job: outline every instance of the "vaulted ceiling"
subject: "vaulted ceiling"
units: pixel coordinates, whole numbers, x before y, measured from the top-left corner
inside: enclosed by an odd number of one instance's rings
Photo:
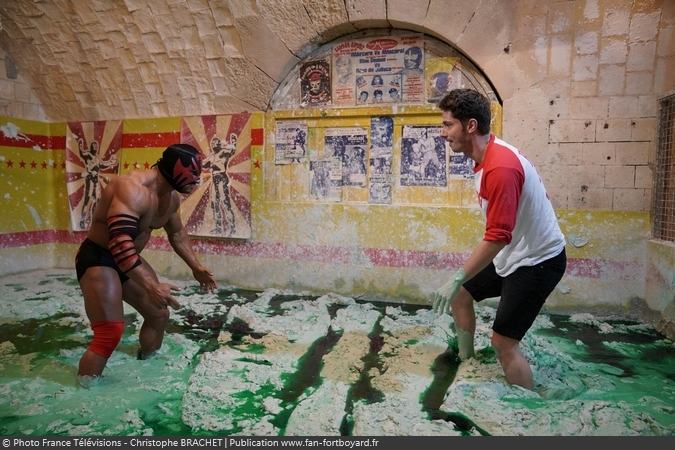
[[[290,68],[318,46],[334,38],[358,30],[349,22],[345,0],[1,0],[0,5],[0,46],[5,52],[9,76],[20,74],[27,80],[50,121],[94,120],[226,113],[265,110],[272,94]],[[390,26],[385,22],[362,25]]]

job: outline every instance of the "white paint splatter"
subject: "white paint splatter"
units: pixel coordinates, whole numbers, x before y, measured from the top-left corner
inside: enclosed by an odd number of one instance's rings
[[[558,290],[563,294],[568,294],[571,292],[571,288],[567,285],[563,284],[559,284],[557,287]]]
[[[28,205],[26,205],[26,206],[30,212],[36,225],[38,226],[42,225],[42,222],[40,217],[36,210],[32,206]]]
[[[20,128],[16,125],[10,122],[5,125],[1,125],[0,130],[5,136],[11,139],[16,139],[20,141],[29,142],[35,142],[24,134],[20,132]],[[41,150],[40,146],[36,144],[31,148],[37,151]]]
[[[581,236],[573,234],[571,234],[567,236],[567,238],[568,242],[577,248],[582,247],[588,244],[589,240],[588,238]]]

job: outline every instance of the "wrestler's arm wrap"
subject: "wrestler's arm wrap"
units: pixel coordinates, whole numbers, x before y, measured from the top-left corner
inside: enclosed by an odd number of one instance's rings
[[[138,234],[140,226],[140,219],[131,215],[123,214],[119,214],[109,217],[107,220],[109,231],[109,248],[119,268],[125,273],[127,273],[142,263],[140,257],[136,251],[134,244],[134,240]]]

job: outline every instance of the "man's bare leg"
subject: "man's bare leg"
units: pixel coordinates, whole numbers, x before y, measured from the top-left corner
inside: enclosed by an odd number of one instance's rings
[[[474,337],[476,325],[476,320],[474,306],[473,304],[474,300],[468,291],[462,287],[451,303],[451,307],[457,336],[459,351],[459,355],[460,360],[465,360],[475,356],[474,345]]]
[[[80,280],[80,285],[84,299],[85,310],[90,323],[94,323],[102,321],[112,321],[123,320],[122,293],[122,286],[116,271],[108,267],[90,267]],[[87,349],[79,361],[78,370],[78,379],[85,377],[96,378],[101,376],[106,365],[108,359]]]
[[[504,371],[508,383],[512,385],[517,385],[530,390],[534,387],[532,371],[528,361],[523,354],[519,346],[519,341],[499,334],[494,331],[492,339],[492,345],[497,353],[498,359]]]
[[[161,348],[164,334],[169,318],[169,313],[168,309],[158,310],[159,314],[155,314],[150,317],[144,317],[144,321],[139,334],[139,340],[140,348],[138,354],[138,359],[146,359],[152,356],[155,352]]]
[[[169,320],[170,314],[169,309],[159,309],[150,302],[146,292],[132,280],[128,280],[123,286],[124,300],[134,308],[143,318],[143,322],[139,334],[139,340],[140,348],[137,354],[138,359],[146,359],[152,356],[162,345],[165,330]]]
[[[78,376],[82,376],[97,377],[101,375],[106,365],[108,359],[93,352],[87,349],[79,361],[78,372]]]

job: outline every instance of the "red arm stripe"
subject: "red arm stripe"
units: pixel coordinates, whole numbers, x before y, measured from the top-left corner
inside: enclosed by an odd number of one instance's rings
[[[109,217],[107,221],[109,229],[109,248],[119,268],[126,273],[143,263],[136,251],[134,244],[134,240],[138,234],[140,223],[140,219],[133,216],[122,214]]]

